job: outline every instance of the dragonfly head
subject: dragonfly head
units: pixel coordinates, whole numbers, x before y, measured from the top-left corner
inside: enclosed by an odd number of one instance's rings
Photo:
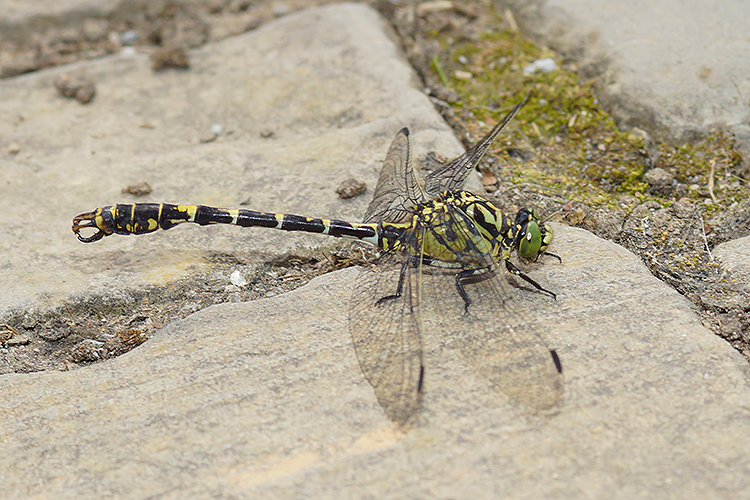
[[[553,233],[551,228],[548,224],[540,222],[531,210],[524,208],[517,213],[516,220],[516,225],[517,231],[515,241],[516,248],[519,255],[523,258],[528,260],[535,261],[545,252],[547,247],[551,242],[553,237]]]

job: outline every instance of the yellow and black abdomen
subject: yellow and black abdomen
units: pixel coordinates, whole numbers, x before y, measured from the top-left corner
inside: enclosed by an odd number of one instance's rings
[[[113,234],[145,234],[161,229],[169,229],[182,222],[194,222],[197,206],[187,206],[153,203],[139,203],[137,204],[119,204],[103,207],[77,216],[73,222],[73,230],[82,242],[92,242]],[[91,236],[85,237],[79,231],[84,228],[92,228],[98,231]]]
[[[361,240],[378,245],[380,236],[376,224],[360,224],[337,220],[320,219],[288,214],[283,214],[242,209],[228,209],[199,205],[177,205],[160,203],[138,203],[107,206],[74,217],[72,228],[80,240],[87,243],[97,241],[103,237],[113,234],[145,234],[161,229],[165,230],[186,222],[202,225],[215,224],[227,224],[245,227],[262,227],[293,231],[300,231]],[[80,230],[91,229],[97,231],[90,236],[84,236]]]

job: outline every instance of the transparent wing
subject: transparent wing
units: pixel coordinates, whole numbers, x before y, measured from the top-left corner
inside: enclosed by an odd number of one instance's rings
[[[461,350],[471,365],[490,382],[492,387],[508,396],[514,401],[535,410],[548,410],[557,406],[563,396],[564,386],[562,372],[558,371],[559,361],[555,353],[548,348],[545,340],[535,325],[535,318],[527,311],[522,313],[504,272],[500,269],[484,280],[466,287],[473,302],[463,320]],[[548,300],[541,295],[539,300]]]
[[[410,214],[410,209],[424,200],[424,194],[413,169],[409,130],[403,127],[397,134],[391,144],[379,176],[373,199],[364,216],[363,222],[403,222]]]
[[[476,238],[478,232],[471,219],[462,211],[453,207],[447,207],[444,223],[456,237],[450,243],[462,262],[469,264],[469,268],[484,267],[486,272],[477,276],[472,282],[465,282],[464,287],[471,301],[467,311],[452,321],[444,322],[445,335],[453,335],[466,359],[497,390],[505,394],[514,401],[535,410],[545,410],[555,407],[562,398],[564,382],[559,359],[547,345],[546,340],[535,322],[535,314],[521,305],[515,296],[518,290],[513,290],[504,267],[494,262],[491,256],[483,252]],[[445,311],[447,307],[444,297],[449,293],[453,294],[452,302],[456,304],[455,272],[437,285],[423,285],[424,288],[440,289],[435,299],[440,302],[440,308]],[[457,302],[460,309],[465,305],[460,297]],[[433,227],[437,229],[442,224],[438,222]],[[539,300],[547,300],[543,295],[539,295]]]
[[[358,278],[351,300],[349,312],[350,331],[361,370],[372,387],[380,404],[389,418],[402,426],[415,411],[420,403],[423,368],[417,288],[418,270],[405,264],[408,259],[408,255],[388,253],[363,269]],[[405,272],[402,295],[396,298],[381,299],[395,295],[401,272]]]
[[[447,190],[456,190],[462,188],[468,175],[477,165],[490,145],[515,115],[522,106],[523,102],[517,105],[487,134],[483,138],[461,155],[437,170],[434,171],[425,178],[425,195],[430,199]]]

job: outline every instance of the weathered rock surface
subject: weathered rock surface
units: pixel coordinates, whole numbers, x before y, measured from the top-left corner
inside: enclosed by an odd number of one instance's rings
[[[714,4],[697,1],[670,0],[655,2],[644,0],[608,0],[603,2],[587,0],[540,0],[529,2],[513,0],[504,0],[498,3],[511,6],[524,28],[546,43],[573,56],[589,76],[598,82],[599,96],[623,123],[644,129],[661,138],[684,140],[703,134],[712,126],[726,127],[737,135],[747,153],[750,142],[750,64],[746,56],[750,43],[746,37],[738,37],[750,16],[750,4],[741,0],[735,0]]]
[[[734,281],[742,286],[750,293],[750,237],[743,237],[723,243],[717,246],[713,253],[724,268],[732,274]]]
[[[2,376],[1,475],[4,493],[12,497],[197,496],[396,498],[450,497],[503,498],[673,498],[742,497],[750,493],[750,393],[746,359],[703,327],[684,299],[650,275],[634,255],[583,231],[558,226],[554,249],[564,262],[548,261],[531,269],[533,277],[558,293],[558,301],[518,289],[520,301],[557,350],[565,368],[566,394],[555,416],[533,416],[511,403],[472,370],[471,360],[458,354],[457,340],[431,330],[426,336],[426,393],[415,427],[402,434],[386,419],[358,367],[346,326],[346,307],[355,269],[329,274],[296,291],[270,299],[211,307],[170,326],[138,349],[116,359],[74,371]]]
[[[750,388],[746,359],[703,327],[687,301],[653,277],[633,255],[584,231],[557,226],[552,249],[563,260],[546,259],[527,270],[533,278],[558,294],[557,301],[522,289],[515,290],[523,310],[562,358],[566,394],[554,415],[534,415],[492,389],[462,353],[460,338],[429,329],[425,336],[425,397],[414,426],[401,433],[385,417],[359,368],[347,330],[346,312],[356,268],[326,275],[291,293],[260,301],[211,307],[167,327],[142,346],[119,358],[72,371],[0,376],[0,484],[3,497],[99,498],[103,497],[440,498],[742,498],[750,495]],[[248,199],[251,207],[354,219],[363,212],[369,196],[340,201],[333,191],[340,181],[353,176],[373,183],[390,139],[403,124],[413,128],[418,151],[436,150],[449,157],[461,149],[424,96],[411,85],[412,73],[385,35],[378,15],[364,6],[338,5],[287,16],[254,32],[194,51],[191,71],[154,74],[144,57],[114,57],[0,82],[0,131],[4,141],[19,143],[20,152],[0,159],[0,189],[5,203],[0,215],[0,312],[27,307],[42,308],[70,297],[111,296],[145,284],[170,280],[199,270],[210,252],[249,256],[323,244],[320,238],[227,228],[182,228],[147,237],[115,238],[84,247],[68,232],[71,216],[114,201],[136,201],[119,190],[137,181],[148,180],[155,190],[145,201],[183,201],[235,206]],[[88,106],[58,98],[51,83],[58,73],[82,70],[97,80],[97,98]],[[208,144],[200,142],[218,122],[226,133]]]

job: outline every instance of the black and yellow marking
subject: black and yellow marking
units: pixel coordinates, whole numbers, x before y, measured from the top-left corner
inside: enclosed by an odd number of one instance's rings
[[[457,268],[462,270],[455,275],[457,290],[464,301],[467,312],[471,302],[462,284],[489,276],[503,261],[509,272],[521,278],[540,291],[556,297],[554,293],[544,288],[514,265],[510,260],[512,251],[516,250],[522,258],[536,261],[551,242],[553,234],[550,226],[539,222],[531,211],[524,208],[512,219],[487,200],[466,191],[447,191],[432,201],[425,202],[415,207],[413,218],[398,239],[381,244],[382,248],[401,251],[435,266]],[[403,288],[401,281],[396,289]]]
[[[402,252],[431,265],[462,269],[456,276],[456,285],[468,309],[470,303],[462,283],[492,271],[503,262],[509,271],[551,296],[555,294],[543,288],[511,263],[511,253],[514,249],[524,258],[535,261],[545,250],[552,238],[551,228],[545,224],[540,225],[531,211],[522,208],[513,220],[486,199],[465,191],[447,191],[436,198],[413,207],[411,220],[401,223],[352,223],[342,220],[313,218],[290,214],[283,214],[242,209],[228,209],[199,205],[179,205],[158,203],[119,204],[103,207],[75,217],[72,228],[81,242],[93,242],[112,234],[142,234],[169,229],[186,222],[202,225],[223,224],[306,232],[366,241],[385,251]],[[80,231],[89,228],[97,230],[90,236],[83,236]]]
[[[73,222],[73,230],[82,242],[93,242],[112,234],[145,234],[161,229],[168,230],[179,224],[188,222],[201,225],[216,224],[227,224],[245,227],[261,227],[324,234],[332,236],[363,240],[378,245],[377,224],[355,224],[344,221],[312,218],[289,214],[262,212],[244,209],[226,209],[200,205],[183,205],[144,203],[137,204],[119,204],[103,207],[77,216]],[[93,228],[96,232],[89,236],[84,236],[80,231]]]
[[[464,268],[476,267],[479,263],[466,258],[472,255],[490,256],[494,262],[508,261],[512,250],[525,248],[520,254],[525,258],[534,260],[545,251],[552,237],[551,229],[545,224],[540,226],[530,211],[522,209],[513,220],[487,200],[466,191],[447,191],[433,200],[413,206],[411,220],[401,223],[353,223],[341,220],[313,218],[290,214],[283,214],[242,209],[227,209],[201,205],[180,205],[160,203],[119,204],[103,207],[74,217],[72,228],[81,242],[90,243],[113,234],[143,234],[170,229],[181,223],[237,225],[243,227],[261,227],[292,231],[300,231],[365,241],[387,251],[402,251],[448,264],[455,263]],[[83,236],[81,230],[95,229],[91,236]],[[413,239],[405,237],[406,233],[414,233]]]
[[[494,263],[509,262],[512,249],[518,250],[523,258],[534,260],[543,253],[552,238],[551,228],[545,224],[540,225],[532,213],[526,209],[521,209],[513,220],[487,200],[466,191],[448,191],[434,199],[413,207],[411,220],[401,223],[353,223],[341,220],[313,218],[290,214],[283,214],[242,209],[228,209],[199,205],[179,205],[160,203],[119,204],[103,207],[74,217],[72,228],[81,242],[90,243],[113,234],[143,234],[170,229],[181,223],[237,225],[243,227],[261,227],[292,231],[299,231],[366,241],[386,251],[401,251],[439,263],[464,268],[485,267],[485,256],[490,256]],[[83,236],[81,230],[95,229],[91,236]],[[482,262],[472,261],[471,255],[482,256]]]
[[[402,247],[404,243],[398,239],[387,236],[387,228],[392,227],[406,230],[423,228],[427,231],[414,231],[414,238],[401,238],[410,241],[412,254],[419,248],[423,256],[446,263],[456,263],[465,268],[483,266],[487,261],[486,257],[490,255],[492,262],[509,261],[512,250],[519,250],[519,255],[528,260],[536,260],[546,249],[552,239],[552,229],[546,224],[540,224],[531,211],[527,209],[520,210],[514,220],[486,199],[466,191],[447,191],[431,201],[425,202],[413,208],[412,220],[402,224],[381,224],[380,235],[385,242],[380,248],[410,251]],[[481,262],[472,262],[471,255],[481,256]],[[395,231],[400,238],[400,232]]]

